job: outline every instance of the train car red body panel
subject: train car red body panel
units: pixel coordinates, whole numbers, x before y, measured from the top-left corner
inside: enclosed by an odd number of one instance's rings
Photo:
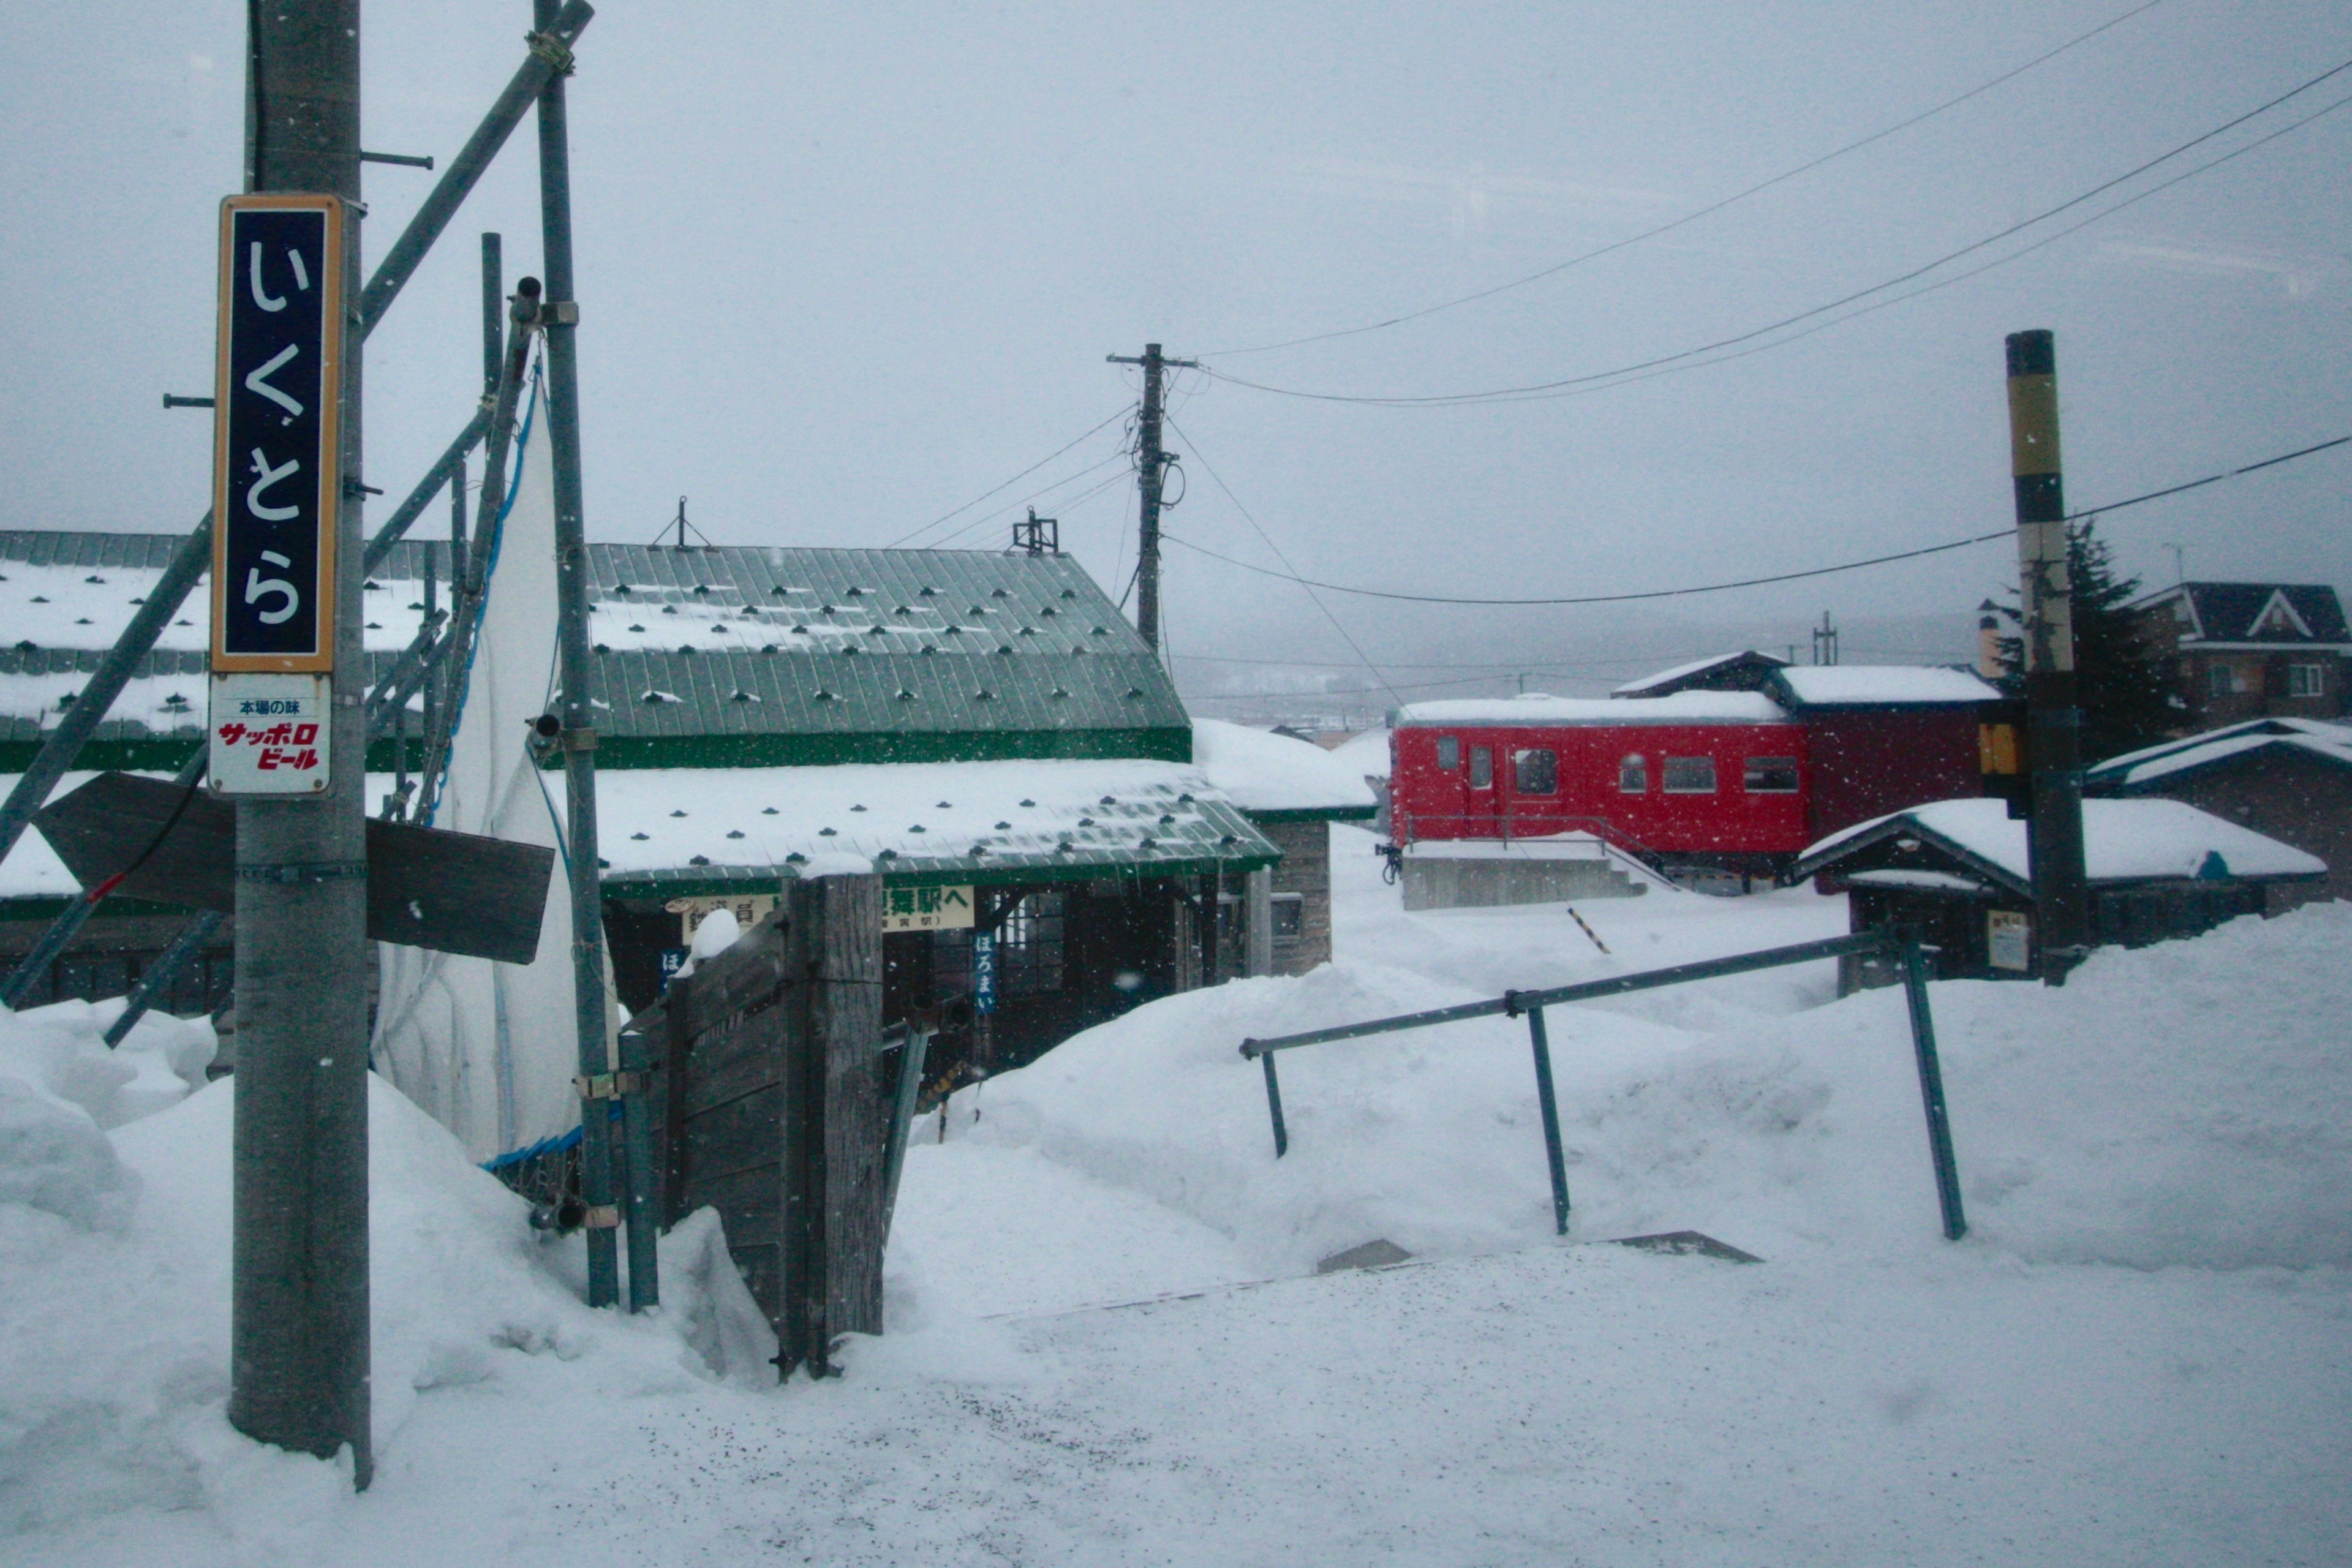
[[[1399,710],[1391,743],[1391,812],[1398,842],[1544,837],[1589,832],[1652,858],[1734,866],[1784,861],[1811,842],[1807,804],[1812,765],[1805,730],[1758,694],[1695,692],[1641,702],[1530,697],[1507,701],[1433,702]]]

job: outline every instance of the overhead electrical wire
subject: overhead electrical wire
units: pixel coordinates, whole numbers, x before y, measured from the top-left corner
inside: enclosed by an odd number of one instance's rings
[[[923,533],[950,521],[986,500],[1061,457],[1113,423],[1133,413],[1134,405],[1124,405],[1064,446],[1002,482],[959,506],[894,541],[884,548],[898,548]]]
[[[1630,602],[1705,595],[1825,576],[1934,555],[2012,537],[2017,529],[2013,526],[1933,545],[1825,566],[1726,582],[1672,588],[1593,595],[1527,597],[1479,597],[1409,594],[1365,588],[1316,580],[1237,560],[1163,531],[1162,538],[1192,552],[1260,575],[1294,582],[1309,588],[1390,601],[1467,606],[1559,606]],[[2120,500],[2069,512],[2063,521],[2074,521],[2105,514],[2265,469],[2351,443],[2350,434],[2274,457]]]
[[[1999,87],[2162,4],[2163,0],[2146,1],[1979,85],[1921,111],[1663,224],[1580,254],[1526,276],[1376,321],[1247,347],[1211,351],[1210,357],[1261,353],[1385,330],[1514,290],[1674,231],[1922,123]]]
[[[1277,558],[1289,567],[1288,558],[1234,492],[1197,443],[1175,423],[1171,413],[1162,416],[1210,474],[1214,483]],[[1305,589],[1318,608],[1361,662],[1364,668],[1394,696],[1402,698],[1381,668],[1374,664],[1345,626],[1316,593],[1316,585],[1297,575],[1294,567],[1292,578]],[[1172,538],[1162,530],[1161,538]]]
[[[2098,212],[1976,267],[1868,303],[1780,336],[1721,353],[1664,365],[1595,384],[1567,391],[1541,393],[1523,397],[1489,399],[1490,403],[1556,400],[1605,392],[1645,380],[1714,366],[1786,345],[1859,318],[1968,280],[2020,259],[2189,180],[2246,154],[2352,103],[2350,94],[2243,145],[2119,200]]]
[[[1204,363],[1202,373],[1219,381],[1272,395],[1314,401],[1402,408],[1449,407],[1532,399],[1622,378],[1738,346],[1906,284],[2080,205],[2276,108],[2352,68],[2350,58],[2292,89],[2139,164],[2041,212],[1888,279],[1821,304],[1738,333],[1676,352],[1606,369],[1544,382],[1463,393],[1423,395],[1358,395],[1320,392],[1279,386],[1226,374]],[[2215,159],[2209,168],[2227,160]]]
[[[1111,464],[1128,461],[1129,455],[1123,449],[1013,500],[979,516],[924,548],[941,548],[1014,510],[1042,500],[1055,490],[1083,479]],[[1109,485],[1120,482],[1126,475],[1118,474],[1079,497],[1056,503],[1057,509],[1071,507]]]

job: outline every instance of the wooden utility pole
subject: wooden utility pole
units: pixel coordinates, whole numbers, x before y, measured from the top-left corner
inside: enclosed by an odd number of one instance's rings
[[[2089,913],[2080,778],[2080,728],[2053,332],[2038,330],[2010,334],[2006,342],[2014,499],[2019,544],[2022,661],[2028,707],[2028,748],[2032,795],[2029,831],[2029,870],[2036,902],[2035,942],[2041,977],[2057,986],[2089,950]]]
[[[292,627],[298,605],[317,619],[320,574],[332,586],[331,624],[306,628],[331,660],[278,664],[326,677],[326,787],[314,794],[246,795],[236,802],[236,1004],[239,1046],[235,1100],[230,1421],[252,1438],[326,1458],[350,1447],[358,1488],[371,1479],[367,1112],[368,1007],[366,910],[364,661],[362,648],[361,331],[325,319],[325,351],[303,342],[252,371],[234,363],[226,342],[215,418],[227,430],[297,426],[300,413],[276,413],[315,398],[335,415],[335,472],[323,476],[321,517],[310,510],[310,452],[227,452],[223,544],[233,571],[258,543],[282,542],[225,585],[215,562],[215,627],[226,603]],[[331,301],[360,299],[359,0],[314,0],[250,10],[247,168],[251,191],[322,195],[341,277]],[[243,289],[275,324],[300,321],[317,279],[288,262],[291,248],[273,242],[226,258],[225,303]],[[303,464],[272,489],[250,483],[263,462]],[[324,544],[332,564],[314,576],[303,552]],[[341,344],[335,372],[312,356]],[[292,556],[298,563],[275,579],[269,567]]]
[[[1140,365],[1144,373],[1144,391],[1138,429],[1137,463],[1139,496],[1139,523],[1137,626],[1145,643],[1156,651],[1160,646],[1160,518],[1166,466],[1171,459],[1162,447],[1163,376],[1167,368],[1197,368],[1198,361],[1165,359],[1160,343],[1147,343],[1141,357],[1108,355],[1108,363]]]

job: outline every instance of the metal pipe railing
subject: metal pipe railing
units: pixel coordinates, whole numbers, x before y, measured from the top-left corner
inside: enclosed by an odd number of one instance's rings
[[[1890,931],[1874,931],[1567,985],[1528,991],[1508,991],[1494,999],[1241,1043],[1240,1055],[1262,1064],[1276,1159],[1286,1156],[1289,1143],[1275,1058],[1279,1051],[1491,1016],[1528,1016],[1558,1233],[1565,1236],[1570,1205],[1543,1008],[1832,958],[1874,956],[1896,958],[1900,968],[1944,1232],[1948,1239],[1960,1240],[1967,1229],[1934,1036],[1924,954],[1917,942]]]

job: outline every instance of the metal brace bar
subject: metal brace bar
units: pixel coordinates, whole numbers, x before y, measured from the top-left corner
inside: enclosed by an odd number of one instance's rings
[[[1533,1059],[1555,1214],[1556,1234],[1566,1236],[1570,1203],[1564,1166],[1564,1155],[1543,1008],[1534,1007],[1527,1010]]]

